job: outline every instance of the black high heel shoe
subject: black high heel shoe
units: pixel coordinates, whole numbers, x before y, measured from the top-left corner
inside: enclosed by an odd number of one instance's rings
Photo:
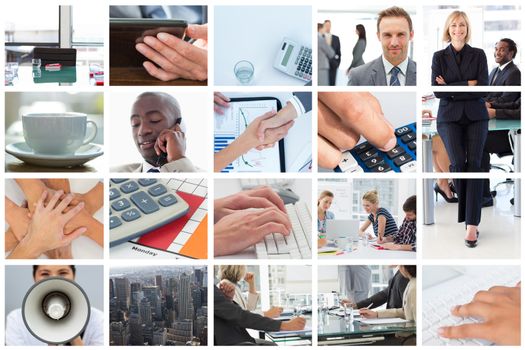
[[[435,183],[434,186],[434,191],[436,194],[436,202],[438,198],[437,195],[438,193],[442,196],[447,203],[456,203],[458,202],[458,198],[453,196],[452,198],[447,197],[446,193],[440,189],[437,183]]]
[[[477,246],[478,242],[479,235],[479,231],[477,231],[476,234],[476,240],[463,240],[465,241],[465,245],[470,248],[473,248]]]

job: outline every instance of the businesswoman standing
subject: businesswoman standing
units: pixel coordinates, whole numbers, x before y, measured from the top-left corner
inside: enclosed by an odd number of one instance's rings
[[[358,39],[354,47],[352,52],[353,58],[351,64],[347,70],[347,76],[351,69],[359,66],[364,64],[363,55],[365,51],[367,42],[366,39],[366,32],[365,28],[361,23],[356,26],[356,34],[358,35]]]
[[[485,94],[480,92],[435,92],[435,96],[440,98],[437,120],[437,130],[442,139],[451,163],[450,172],[482,172],[481,165],[481,160],[488,130],[488,113],[482,98]],[[468,45],[471,35],[471,27],[466,13],[459,11],[454,11],[447,18],[443,34],[443,41],[450,43],[445,49],[435,52],[432,61],[432,84],[443,86],[465,86],[488,85],[488,75],[487,58],[482,50]],[[467,227],[465,239],[465,245],[471,248],[476,247],[479,234],[478,227],[481,217],[481,211],[483,188],[483,179],[455,179],[454,183],[458,198],[458,222],[465,222]]]

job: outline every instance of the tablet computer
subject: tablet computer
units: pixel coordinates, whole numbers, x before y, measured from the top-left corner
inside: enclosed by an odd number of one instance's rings
[[[136,44],[142,42],[145,36],[156,36],[159,32],[169,33],[181,39],[184,39],[187,26],[187,22],[182,20],[160,19],[147,19],[111,18],[110,21],[110,67],[143,67],[143,62],[147,59],[134,48]]]
[[[272,97],[248,97],[246,98],[231,98],[230,103],[230,108],[226,109],[224,115],[215,115],[214,121],[215,125],[214,132],[214,152],[217,152],[225,148],[241,134],[254,119],[274,109],[278,112],[281,108],[281,104],[278,98]],[[239,157],[220,172],[285,172],[284,139],[282,139],[272,148],[268,148],[261,151],[254,149]]]

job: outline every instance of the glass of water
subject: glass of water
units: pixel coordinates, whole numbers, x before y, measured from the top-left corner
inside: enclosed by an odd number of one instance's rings
[[[246,85],[250,84],[253,79],[254,75],[254,67],[252,63],[248,61],[244,60],[243,60],[236,63],[234,68],[234,72],[236,77],[240,83],[242,85]]]

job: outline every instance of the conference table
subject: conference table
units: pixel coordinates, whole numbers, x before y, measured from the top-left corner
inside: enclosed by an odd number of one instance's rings
[[[393,335],[397,333],[416,334],[416,324],[413,322],[406,322],[382,324],[367,324],[360,322],[359,318],[349,319],[345,319],[344,317],[331,314],[324,316],[319,315],[318,336],[318,345],[372,345],[377,342],[385,339],[389,335]]]

